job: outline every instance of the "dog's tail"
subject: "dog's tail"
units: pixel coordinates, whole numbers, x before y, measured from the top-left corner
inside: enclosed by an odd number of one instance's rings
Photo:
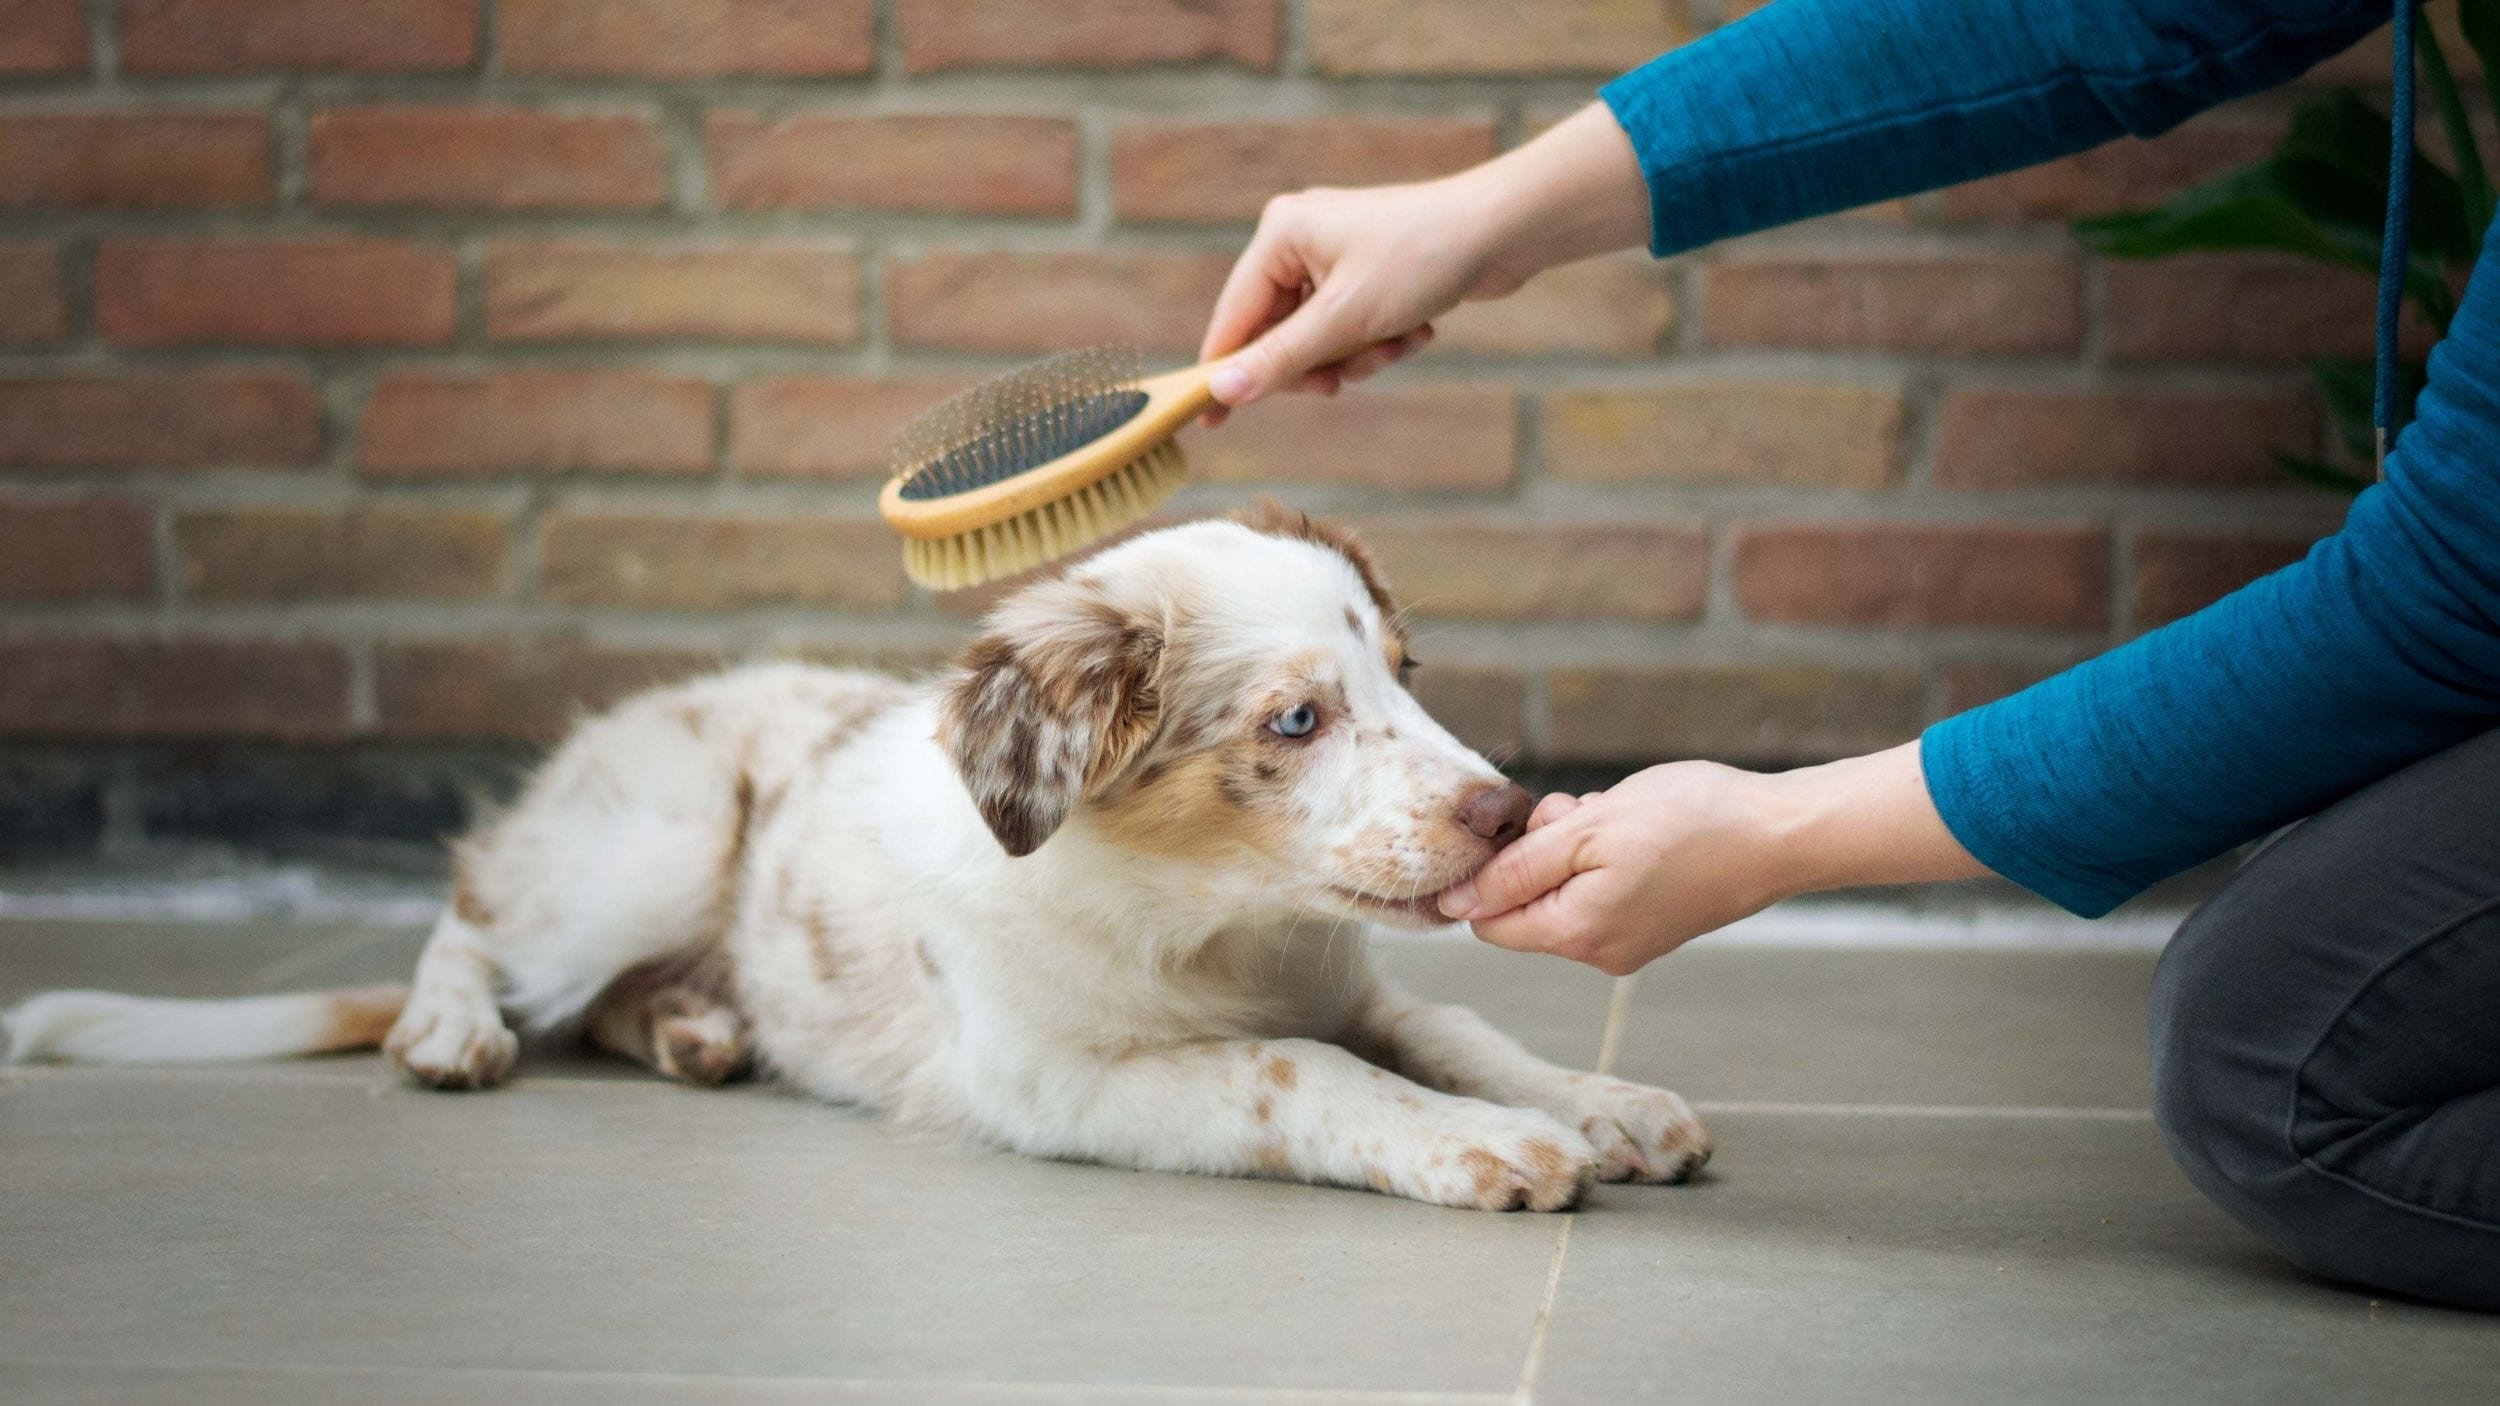
[[[34,995],[0,1015],[0,1064],[44,1059],[103,1064],[196,1063],[260,1060],[379,1047],[408,998],[408,987],[395,985],[215,1000],[158,999],[92,990],[60,990]]]

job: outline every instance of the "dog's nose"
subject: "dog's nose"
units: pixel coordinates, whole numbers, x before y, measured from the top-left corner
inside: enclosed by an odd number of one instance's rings
[[[1534,798],[1518,784],[1502,783],[1481,788],[1469,795],[1460,808],[1460,820],[1470,832],[1499,846],[1506,845],[1524,833],[1525,824],[1534,807]]]

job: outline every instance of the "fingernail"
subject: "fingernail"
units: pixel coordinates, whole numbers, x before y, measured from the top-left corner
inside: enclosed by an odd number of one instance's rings
[[[1455,920],[1465,920],[1471,916],[1477,906],[1477,894],[1471,881],[1463,881],[1440,894],[1437,905],[1445,917]]]
[[[1229,405],[1235,402],[1249,391],[1250,380],[1248,372],[1236,364],[1229,363],[1215,370],[1210,379],[1210,388],[1217,399]]]

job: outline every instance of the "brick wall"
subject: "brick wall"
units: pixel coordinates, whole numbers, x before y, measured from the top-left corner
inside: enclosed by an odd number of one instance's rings
[[[1598,80],[1747,7],[1727,0],[1013,0],[0,0],[0,765],[20,799],[15,833],[153,826],[143,775],[249,774],[318,757],[327,777],[548,736],[575,706],[722,655],[791,652],[914,663],[939,657],[965,630],[964,608],[910,590],[871,507],[884,434],[930,399],[1036,354],[1112,339],[1182,359],[1261,200],[1290,187],[1424,177],[1515,145],[1588,98]],[[2340,505],[2272,470],[2268,450],[2316,448],[2322,429],[2299,359],[2367,347],[2366,282],[2259,259],[2116,266],[2077,254],[2061,222],[2153,196],[2265,149],[2292,101],[2276,94],[2163,137],[1654,264],[1628,257],[1555,272],[1507,303],[1462,310],[1419,362],[1337,401],[1284,400],[1192,437],[1194,509],[1269,492],[1364,523],[1421,617],[1429,700],[1472,738],[1550,765],[1701,755],[1779,763],[1879,745],[2190,609],[2331,529]],[[2384,70],[2365,52],[2327,75],[2367,83]]]

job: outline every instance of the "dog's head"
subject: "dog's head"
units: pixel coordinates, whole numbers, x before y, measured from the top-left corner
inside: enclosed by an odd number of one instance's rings
[[[1028,855],[1066,825],[1123,851],[1221,870],[1284,908],[1416,925],[1438,924],[1431,897],[1474,871],[1522,830],[1531,798],[1425,714],[1404,684],[1414,665],[1398,612],[1368,555],[1346,532],[1269,503],[1231,520],[1196,523],[1143,535],[1005,600],[967,651],[942,705],[941,738],[988,827],[1011,855]]]

